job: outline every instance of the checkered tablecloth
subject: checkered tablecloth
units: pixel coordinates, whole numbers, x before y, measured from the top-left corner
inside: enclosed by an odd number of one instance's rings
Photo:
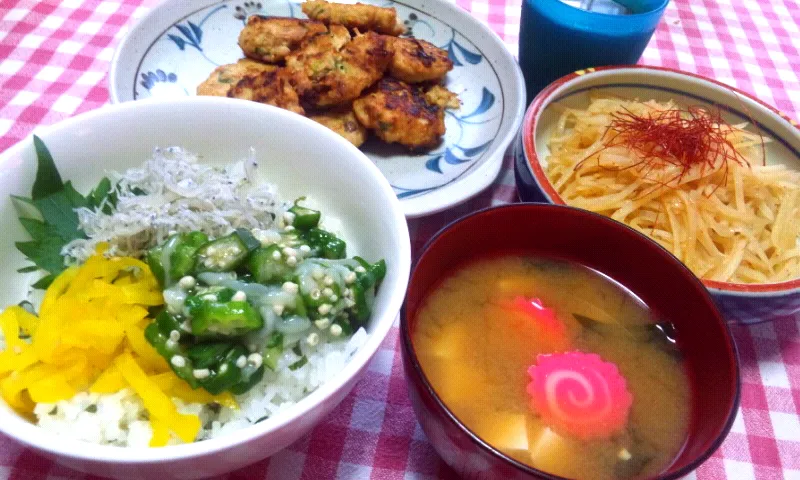
[[[115,46],[130,25],[148,11],[156,0],[0,0],[0,150],[5,150],[38,127],[102,106],[108,102],[106,76]],[[392,479],[449,478],[454,476],[435,454],[415,420],[407,394],[399,350],[398,329],[394,328],[356,389],[327,420],[301,441],[270,459],[229,475],[227,479]],[[800,120],[800,0],[673,0],[642,59],[642,63],[667,66],[710,76],[749,92]],[[701,479],[800,478],[800,335],[798,322],[785,322],[733,328],[741,359],[743,386],[741,408],[726,443],[692,475]],[[417,251],[435,231],[462,214],[488,205],[513,201],[517,197],[509,158],[495,185],[473,200],[442,214],[410,222],[412,242]],[[0,479],[70,479],[87,477],[59,466],[0,435]],[[457,0],[460,5],[496,31],[516,54],[520,0]]]

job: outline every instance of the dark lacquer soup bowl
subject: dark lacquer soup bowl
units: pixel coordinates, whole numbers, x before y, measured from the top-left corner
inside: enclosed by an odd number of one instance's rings
[[[559,478],[522,463],[501,452],[474,433],[453,413],[424,372],[414,338],[419,312],[429,294],[451,273],[471,260],[511,252],[564,259],[588,267],[609,277],[625,287],[660,316],[672,322],[687,375],[689,387],[688,427],[684,445],[672,462],[656,478],[677,478],[695,469],[718,448],[730,430],[739,404],[739,368],[735,346],[727,325],[703,284],[681,263],[667,251],[629,227],[593,213],[564,206],[540,204],[516,204],[482,210],[458,220],[446,227],[430,240],[413,268],[405,303],[401,312],[402,355],[412,404],[423,430],[438,453],[450,467],[465,478]]]

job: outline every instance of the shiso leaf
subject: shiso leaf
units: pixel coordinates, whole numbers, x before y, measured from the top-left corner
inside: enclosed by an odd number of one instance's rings
[[[11,195],[12,202],[19,218],[25,218],[36,219],[41,220],[41,214],[33,201],[29,198],[19,196],[15,195]]]
[[[16,242],[16,246],[34,265],[19,269],[20,273],[30,272],[40,269],[50,274],[35,283],[33,288],[46,288],[66,267],[61,251],[65,245],[73,240],[87,237],[80,228],[78,216],[75,210],[82,207],[93,207],[95,201],[101,201],[107,197],[112,190],[109,179],[103,179],[92,193],[90,198],[85,197],[78,192],[70,182],[63,182],[50,152],[39,137],[33,136],[34,144],[37,156],[37,172],[30,198],[11,196],[19,217],[20,222],[30,236],[30,241]]]
[[[37,289],[47,289],[57,276],[56,274],[51,274],[43,277],[33,284],[32,283],[32,288]]]
[[[110,180],[106,177],[104,177],[93,191],[91,191],[87,197],[89,204],[94,207],[98,207],[102,202],[108,195],[111,190],[111,184]]]
[[[63,243],[59,237],[55,236],[48,236],[39,241],[15,242],[16,248],[26,256],[30,261],[34,262],[35,266],[45,271],[53,273],[63,271],[64,267],[64,260],[60,253]]]
[[[37,171],[35,180],[32,189],[31,197],[34,201],[63,190],[64,185],[62,180],[49,151],[43,142],[38,136],[34,135],[33,138],[34,145],[37,156]]]
[[[94,208],[98,208],[102,206],[102,211],[107,214],[111,214],[114,207],[116,207],[118,199],[118,194],[116,189],[112,187],[111,181],[105,176],[99,183],[95,189],[91,191],[87,197],[88,206]]]
[[[61,191],[34,202],[41,213],[46,223],[55,228],[55,234],[64,241],[65,244],[72,240],[79,238],[85,238],[85,236],[79,227],[79,221],[75,208],[85,206],[85,199],[72,189],[71,191],[65,189]],[[83,202],[77,201],[76,194]]]
[[[47,224],[39,220],[34,219],[30,218],[20,217],[19,220],[22,225],[32,238],[33,240],[38,241],[42,240],[50,234]]]

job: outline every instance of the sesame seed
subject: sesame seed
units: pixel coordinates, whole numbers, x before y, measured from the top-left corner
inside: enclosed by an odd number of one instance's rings
[[[322,290],[322,295],[329,297],[332,295],[333,295],[333,290],[330,288],[327,287]]]
[[[338,300],[338,296],[334,294],[333,294],[329,296],[329,300],[332,302],[336,302]]]
[[[323,282],[326,286],[330,286],[333,285],[334,281],[334,280],[330,275],[326,275],[328,276],[325,276]]]
[[[170,361],[172,365],[178,368],[180,368],[185,367],[186,363],[186,361],[184,357],[179,355],[174,355],[171,359]]]
[[[350,298],[346,298],[345,301],[345,306],[348,308],[355,306],[356,302]]]
[[[263,356],[257,353],[252,353],[247,357],[248,362],[252,364],[255,368],[258,368],[262,365],[263,361]]]
[[[206,258],[203,262],[206,267],[212,267],[214,266],[214,262],[213,259],[209,258]]]
[[[311,252],[310,246],[306,245],[301,245],[299,248],[300,252],[307,254]]]
[[[321,292],[319,289],[315,289],[311,291],[310,296],[312,299],[313,300],[319,300],[319,299],[321,296]]]
[[[246,357],[243,355],[242,355],[237,358],[236,363],[235,363],[238,368],[242,368],[246,365],[247,361],[247,357]]]
[[[283,216],[285,223],[290,224],[292,224],[295,218],[295,215],[291,212],[285,212],[283,215]]]
[[[319,336],[316,332],[311,332],[306,339],[307,344],[312,347],[317,345],[318,344],[320,339]]]
[[[323,269],[315,268],[312,272],[312,276],[315,280],[319,280],[323,278],[324,274],[325,273],[321,270]]]
[[[209,377],[210,375],[210,370],[206,368],[202,368],[204,369],[194,369],[192,373],[194,378],[199,379],[204,379]]]
[[[228,365],[226,364],[222,364],[219,370],[219,373],[226,373],[228,369]]]
[[[299,290],[299,288],[298,284],[291,282],[285,282],[282,286],[282,290],[287,293],[293,294],[297,294]]]
[[[213,302],[217,301],[217,296],[213,294],[208,294],[201,297],[202,300],[207,301]]]
[[[360,273],[365,273],[366,271],[366,269],[362,266],[359,265],[359,266],[355,268],[355,272]]]
[[[275,260],[280,260],[281,256],[281,253],[277,250],[272,253],[272,258]]]
[[[317,328],[322,329],[323,329],[327,328],[330,324],[330,319],[326,317],[322,317],[314,322]]]
[[[169,335],[169,339],[173,341],[173,342],[177,342],[179,341],[181,336],[179,331],[175,330],[172,330]]]
[[[165,342],[165,346],[170,350],[174,350],[177,346],[178,345],[176,341],[169,339]]]
[[[242,291],[236,291],[236,293],[232,296],[231,300],[234,301],[239,302],[243,302],[247,300],[247,295]]]
[[[180,279],[178,283],[179,287],[185,290],[191,289],[192,288],[196,285],[196,281],[194,277],[190,276],[185,276]]]
[[[273,312],[277,315],[282,315],[285,308],[285,306],[281,304],[276,304],[272,306],[272,308]]]
[[[341,326],[337,324],[333,324],[330,328],[330,333],[335,337],[339,337],[342,333],[342,328]]]
[[[288,266],[294,267],[297,263],[297,257],[295,256],[291,256],[287,258],[286,262]]]
[[[184,320],[186,321],[182,322],[180,326],[182,330],[183,330],[186,332],[191,332],[191,325],[189,320]]]
[[[355,282],[356,278],[356,273],[354,272],[349,272],[349,273],[345,275],[344,279],[346,284],[351,284]]]
[[[293,248],[289,247],[285,247],[282,249],[282,253],[287,256],[291,257],[292,256],[296,256],[297,253]]]
[[[333,305],[328,304],[323,304],[318,307],[318,312],[322,315],[326,315],[331,312],[332,306]]]
[[[287,231],[287,232],[295,230],[295,227],[294,227],[290,225],[289,225],[285,227],[285,231]]]

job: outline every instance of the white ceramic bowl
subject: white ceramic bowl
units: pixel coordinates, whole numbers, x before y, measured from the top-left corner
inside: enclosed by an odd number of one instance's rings
[[[127,478],[166,478],[185,479],[217,476],[265,458],[293,443],[329,414],[352,389],[393,324],[403,301],[410,268],[410,244],[407,226],[400,204],[387,181],[364,154],[336,134],[310,120],[283,110],[253,102],[216,98],[187,98],[183,99],[132,102],[93,111],[35,132],[49,148],[64,179],[71,180],[82,193],[96,184],[107,170],[122,170],[136,166],[152,156],[153,147],[179,145],[202,156],[203,163],[222,164],[245,158],[250,147],[256,148],[261,178],[277,185],[279,193],[285,200],[308,194],[323,208],[323,214],[341,220],[341,233],[348,242],[348,253],[374,259],[384,258],[389,269],[376,298],[375,308],[368,327],[369,338],[341,373],[285,412],[231,435],[192,444],[150,449],[135,449],[96,445],[68,439],[46,432],[19,417],[3,403],[0,407],[0,431],[69,467],[97,475]],[[20,302],[33,280],[15,272],[27,263],[14,246],[14,241],[27,239],[8,195],[30,195],[37,162],[30,136],[0,155],[0,229],[5,232],[0,248],[2,256],[0,300],[3,306]]]
[[[515,172],[521,200],[565,204],[550,183],[545,174],[546,160],[549,155],[547,143],[560,114],[554,105],[583,108],[588,105],[590,92],[644,100],[653,99],[664,102],[672,99],[682,105],[699,105],[719,110],[728,123],[755,122],[762,133],[773,140],[765,145],[766,164],[784,164],[794,169],[800,169],[800,126],[786,115],[751,95],[714,80],[668,68],[645,66],[620,66],[591,68],[573,73],[555,81],[538,94],[529,107],[516,143],[515,154]],[[728,321],[748,324],[771,320],[800,319],[800,279],[770,284],[741,284],[703,279],[704,283]]]

